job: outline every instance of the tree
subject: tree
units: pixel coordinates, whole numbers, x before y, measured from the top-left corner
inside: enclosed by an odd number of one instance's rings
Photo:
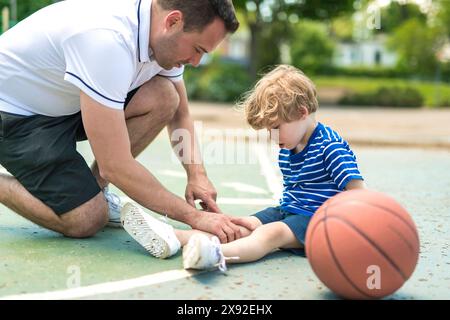
[[[438,64],[436,53],[442,46],[442,34],[439,28],[426,26],[427,24],[415,18],[405,21],[400,27],[399,26],[389,40],[389,47],[393,49],[398,53],[399,57],[398,67],[406,71],[421,75],[425,75],[428,76],[434,73]]]
[[[378,32],[386,33],[390,33],[405,22],[411,19],[415,19],[422,23],[427,23],[427,15],[421,11],[418,5],[414,3],[407,3],[391,2],[390,5],[382,9],[380,14],[381,16],[381,23],[380,28]]]
[[[15,0],[17,8],[17,21],[23,20],[25,18],[32,14],[36,11],[40,9],[57,1],[53,0]],[[7,6],[11,7],[13,0],[0,0],[0,8]]]
[[[276,33],[277,37],[276,42],[280,42],[288,40],[292,32],[291,22],[306,18],[314,19],[327,20],[339,15],[353,10],[353,0],[255,0],[251,1],[247,0],[233,0],[235,6],[241,13],[244,19],[244,24],[247,25],[250,31],[250,74],[253,80],[256,80],[258,69],[261,65],[262,52],[261,47],[262,38],[261,34],[268,29],[276,28],[284,30],[283,34]]]
[[[435,2],[436,6],[436,12],[437,10],[436,19],[436,23],[437,27],[441,29],[446,35],[448,37],[450,37],[450,1],[446,0],[438,0]]]
[[[306,73],[310,73],[314,74],[321,70],[325,70],[331,66],[334,47],[334,43],[330,38],[324,24],[306,20],[295,24],[295,28],[296,31],[292,39],[291,46],[291,50],[292,64],[300,68]]]

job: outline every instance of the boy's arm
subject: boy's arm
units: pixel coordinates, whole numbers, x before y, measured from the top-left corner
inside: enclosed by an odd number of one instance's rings
[[[356,189],[367,189],[367,186],[366,186],[364,181],[359,179],[352,179],[352,180],[348,182],[345,188],[346,191]]]

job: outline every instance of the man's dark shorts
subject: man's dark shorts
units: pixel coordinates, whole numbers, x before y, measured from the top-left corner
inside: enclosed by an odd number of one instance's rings
[[[81,117],[81,112],[73,115],[57,117],[50,117],[41,115],[25,116],[12,114],[0,111],[0,164],[18,180],[30,193],[51,208],[59,215],[69,212],[87,202],[97,195],[101,190],[86,161],[76,150],[76,142],[87,140]],[[138,89],[135,89],[128,94],[125,104],[126,107]]]
[[[279,221],[285,223],[290,229],[294,234],[298,241],[305,247],[305,239],[308,226],[312,216],[303,215],[299,214],[293,214],[288,212],[284,210],[279,207],[269,207],[253,215],[260,220],[262,224],[266,224]],[[290,251],[297,255],[306,256],[304,248],[298,249],[287,249],[285,250]]]

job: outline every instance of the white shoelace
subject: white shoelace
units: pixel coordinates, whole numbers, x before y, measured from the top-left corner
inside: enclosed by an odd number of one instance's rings
[[[217,265],[219,269],[221,272],[225,272],[227,271],[226,260],[237,260],[240,258],[238,257],[225,257],[222,252],[220,245],[221,245],[220,241],[217,237],[213,237],[212,240],[215,245],[216,254],[219,256],[219,262]]]

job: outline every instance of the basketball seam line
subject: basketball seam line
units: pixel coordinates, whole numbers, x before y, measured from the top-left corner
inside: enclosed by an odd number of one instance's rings
[[[390,230],[396,234],[404,241],[411,251],[412,252],[414,253],[414,249],[412,244],[408,242],[408,240],[397,230],[390,225],[388,226]]]
[[[397,270],[397,271],[402,277],[405,282],[407,278],[402,271],[388,255],[371,239],[366,235],[358,230],[355,225],[350,222],[347,220],[341,217],[335,217],[331,216],[333,217],[327,217],[327,220],[333,218],[334,218],[343,222],[352,227],[353,230],[355,231],[365,239],[391,264],[393,268]]]
[[[419,239],[416,229],[415,228],[415,227],[410,225],[404,218],[399,215],[394,211],[390,210],[390,209],[380,205],[372,203],[354,199],[353,199],[349,201],[346,201],[346,203],[351,203],[353,202],[365,204],[379,208],[380,208],[392,214],[404,222],[407,226],[413,233],[416,237],[418,241]],[[330,204],[325,208],[329,208],[340,204],[345,201],[343,200],[338,202]]]
[[[324,224],[325,234],[327,241],[328,247],[335,263],[343,277],[346,279],[355,290],[364,296],[370,298],[374,298],[360,289],[348,276],[345,272],[337,259],[334,251],[331,245],[331,242],[329,238],[329,234],[328,233],[326,219],[327,221],[327,209],[329,208],[325,208],[325,217],[326,218],[322,219]]]

